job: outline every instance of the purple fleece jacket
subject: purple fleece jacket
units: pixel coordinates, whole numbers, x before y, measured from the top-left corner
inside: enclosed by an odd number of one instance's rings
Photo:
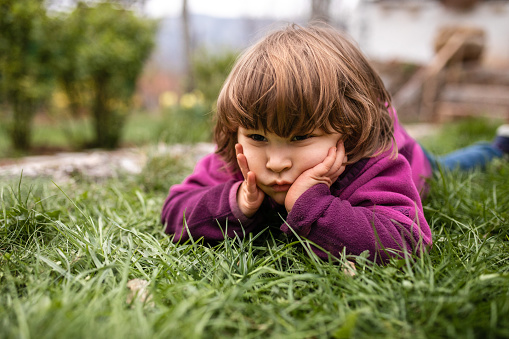
[[[280,230],[289,235],[295,233],[311,241],[335,257],[345,249],[347,254],[357,255],[369,249],[370,259],[383,262],[403,251],[412,251],[430,246],[432,242],[430,229],[424,217],[420,193],[425,194],[425,179],[431,175],[431,167],[420,146],[406,132],[395,118],[395,138],[399,156],[394,160],[389,150],[375,157],[363,159],[356,163],[348,166],[339,178],[330,188],[323,184],[316,185],[306,191],[297,201],[284,222],[280,219]],[[188,240],[191,234],[194,239],[203,238],[207,241],[218,241],[224,239],[224,234],[231,236],[259,232],[267,227],[267,210],[285,211],[267,197],[258,212],[251,219],[244,216],[237,205],[236,196],[239,187],[243,180],[241,173],[232,173],[225,169],[225,162],[216,154],[210,154],[198,162],[193,173],[180,184],[172,186],[162,211],[162,220],[166,233],[175,234],[174,242]],[[328,254],[313,246],[313,251],[326,260]],[[186,228],[183,221],[185,217]]]

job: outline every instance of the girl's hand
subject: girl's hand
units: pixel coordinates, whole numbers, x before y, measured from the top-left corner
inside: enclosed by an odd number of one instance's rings
[[[305,171],[297,178],[288,191],[285,200],[285,206],[287,211],[290,212],[298,198],[307,190],[313,186],[320,183],[324,183],[329,187],[334,183],[345,169],[344,163],[346,163],[347,159],[343,142],[339,141],[336,147],[331,147],[327,155],[323,161],[315,166]]]
[[[239,188],[237,192],[237,202],[240,209],[247,218],[252,217],[257,211],[263,202],[265,194],[256,184],[256,177],[255,173],[249,170],[247,159],[243,152],[242,144],[236,144],[235,147],[237,157],[237,161],[244,178],[244,181]]]

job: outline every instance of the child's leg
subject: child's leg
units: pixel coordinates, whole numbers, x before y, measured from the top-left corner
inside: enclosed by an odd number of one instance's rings
[[[503,156],[503,152],[489,143],[479,143],[460,149],[451,153],[441,156],[435,157],[438,165],[441,169],[452,170],[458,168],[465,171],[477,168],[485,168],[487,164],[495,158],[499,158]]]
[[[493,159],[502,157],[506,154],[509,154],[509,125],[501,125],[497,131],[497,136],[492,143],[478,143],[442,156],[434,156],[425,151],[426,154],[434,170],[435,170],[439,167],[446,170],[453,170],[458,168],[462,170],[468,170],[476,168],[483,168]]]

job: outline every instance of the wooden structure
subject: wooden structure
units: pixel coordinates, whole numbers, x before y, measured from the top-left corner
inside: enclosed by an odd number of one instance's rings
[[[405,114],[418,121],[431,122],[440,122],[467,116],[489,116],[509,121],[509,71],[490,71],[482,68],[479,63],[484,45],[484,31],[475,28],[465,27],[447,27],[440,31],[435,41],[435,57],[429,65],[420,69],[394,96],[394,103],[400,114]]]

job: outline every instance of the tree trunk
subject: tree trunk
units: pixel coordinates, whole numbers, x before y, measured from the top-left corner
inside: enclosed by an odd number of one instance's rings
[[[13,145],[14,149],[20,151],[28,151],[31,146],[31,140],[32,122],[35,111],[35,105],[30,99],[24,99],[18,98],[14,100],[13,107],[13,121],[10,130],[11,138]]]
[[[108,79],[94,79],[95,95],[93,107],[92,107],[94,119],[95,139],[91,146],[112,149],[117,148],[119,145],[120,138],[123,122],[119,115],[108,103],[109,98],[107,85]]]
[[[311,0],[311,16],[310,21],[319,21],[327,23],[331,23],[330,12],[330,6],[331,0]]]
[[[189,19],[188,2],[187,0],[183,0],[182,5],[182,25],[184,54],[184,67],[186,78],[186,82],[185,86],[186,92],[191,92],[195,88],[194,79],[194,73],[192,67],[192,45],[190,27]]]

